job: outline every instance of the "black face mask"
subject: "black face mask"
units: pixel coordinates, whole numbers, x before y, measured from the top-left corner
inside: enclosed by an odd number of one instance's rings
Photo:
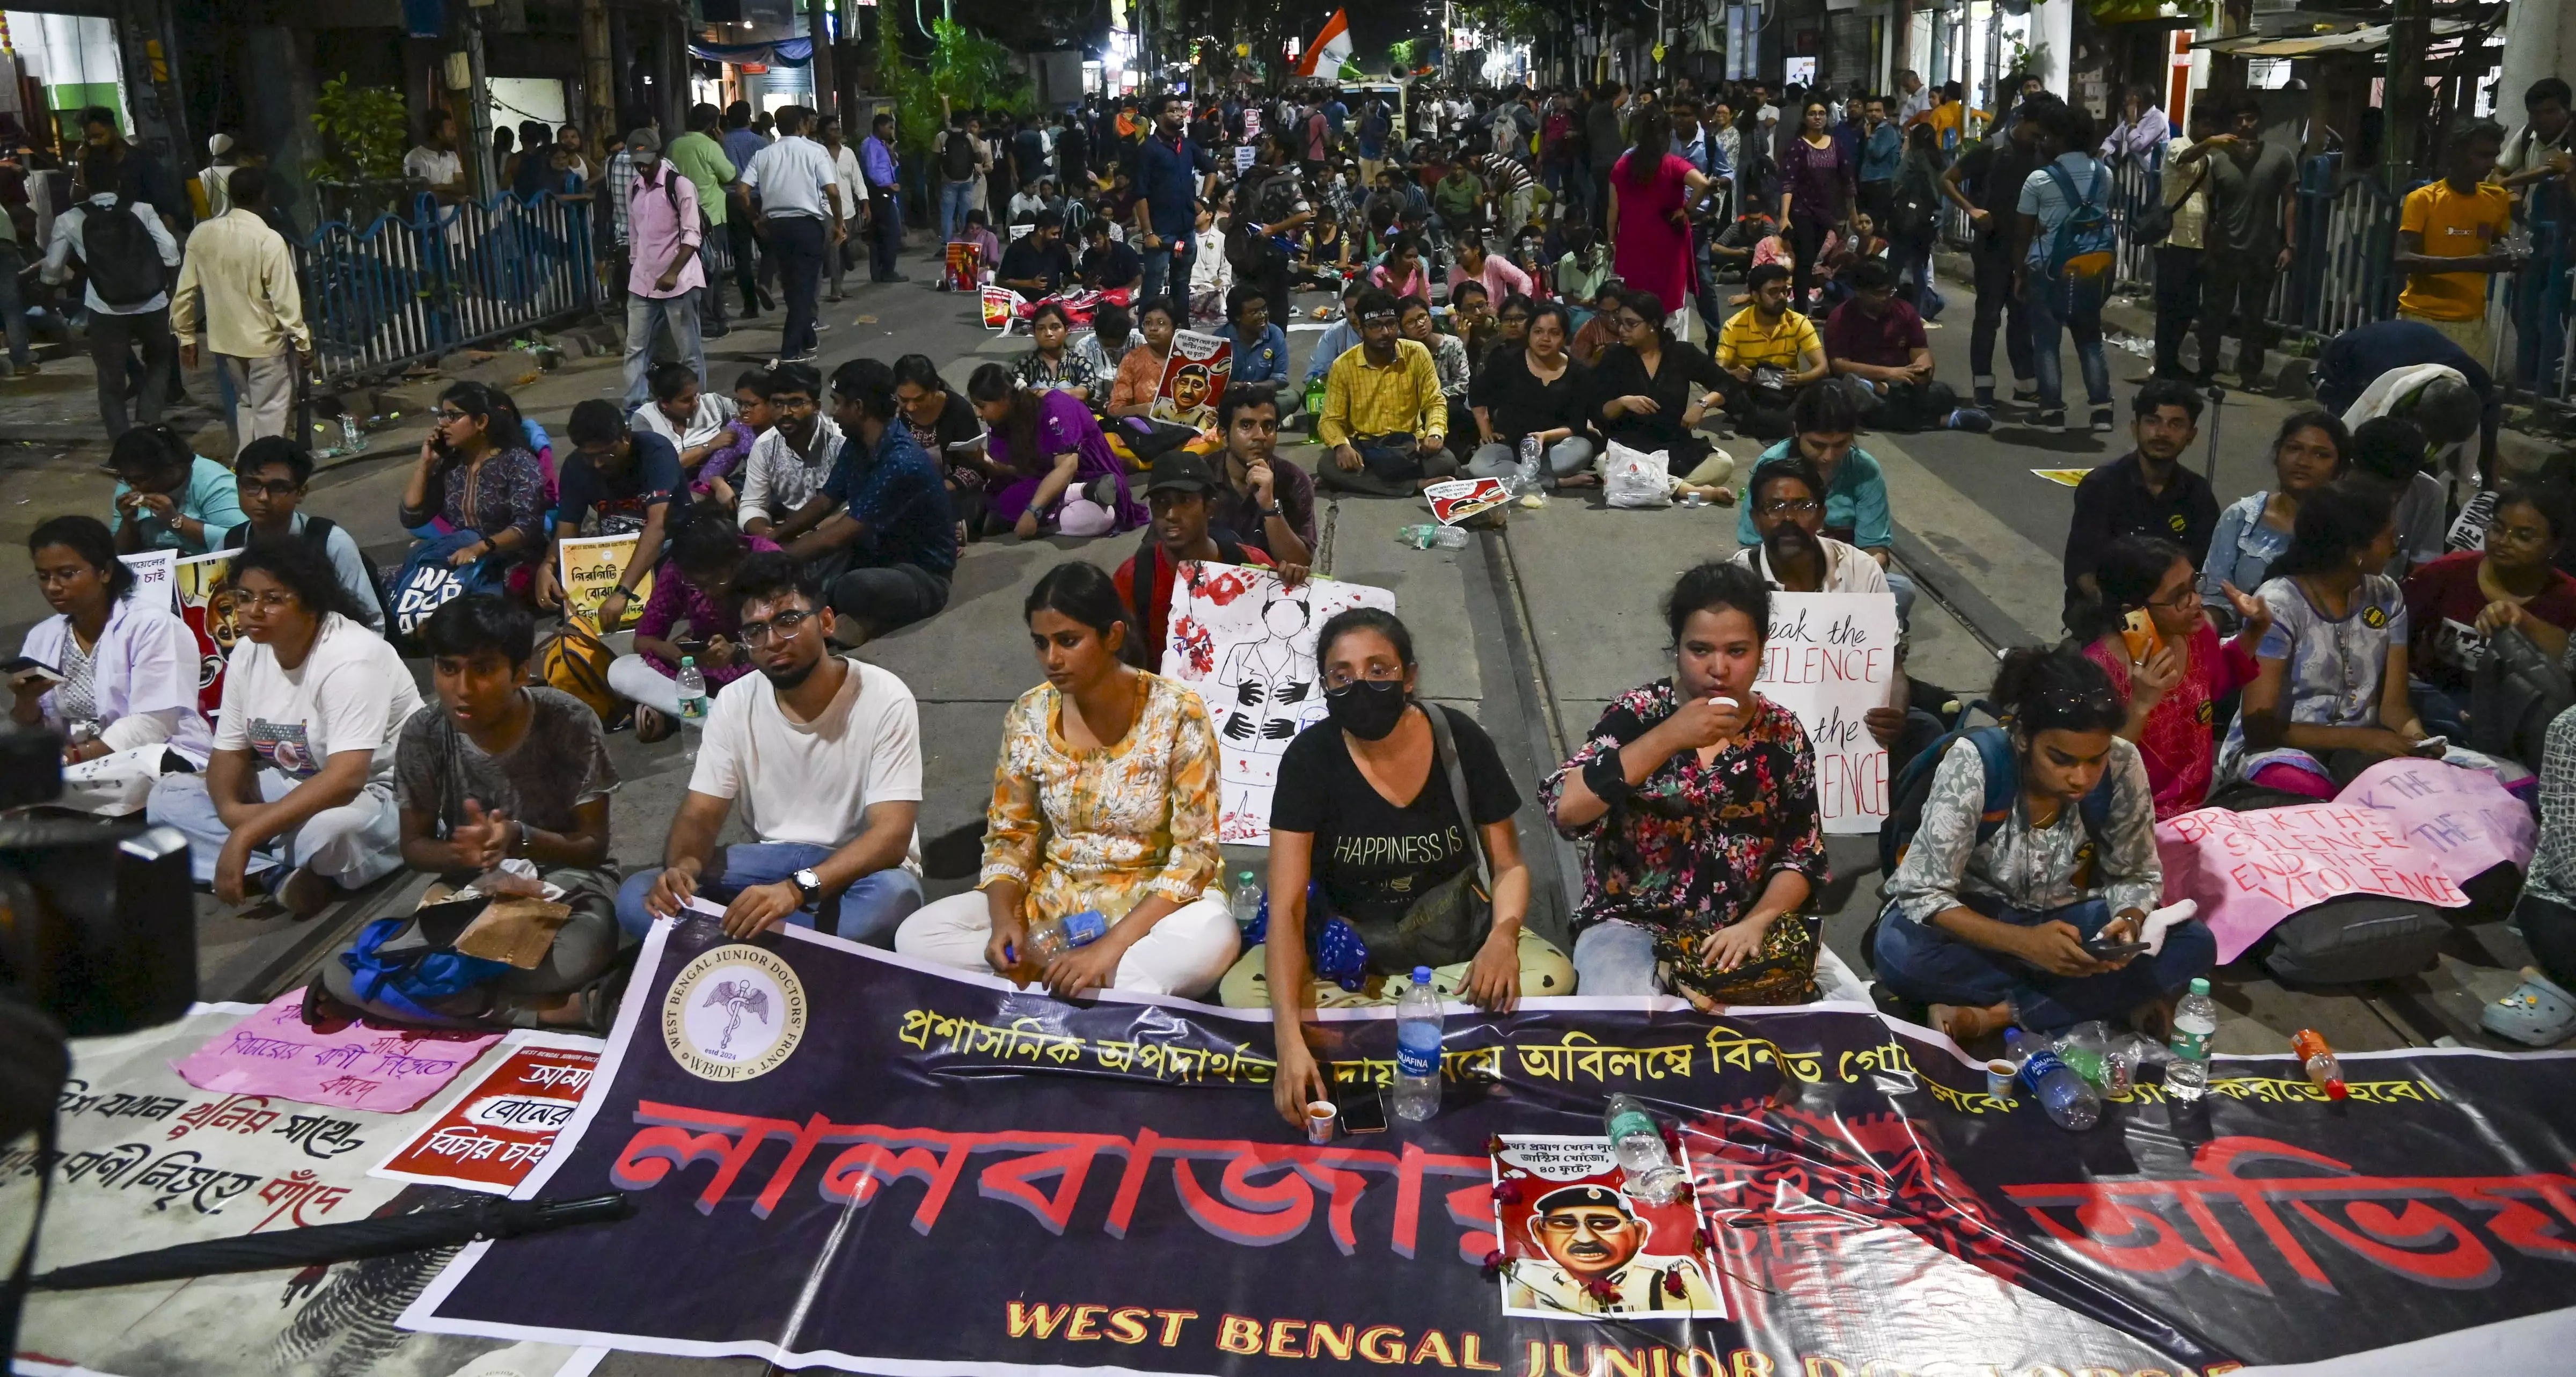
[[[1339,688],[1327,690],[1325,696],[1329,716],[1338,727],[1359,739],[1373,741],[1385,738],[1399,723],[1410,702],[1401,680],[1358,680]]]

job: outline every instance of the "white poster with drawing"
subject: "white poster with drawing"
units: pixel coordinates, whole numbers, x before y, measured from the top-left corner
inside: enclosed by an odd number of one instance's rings
[[[1363,606],[1395,610],[1390,590],[1314,577],[1293,590],[1284,586],[1275,572],[1265,568],[1184,561],[1177,567],[1167,622],[1163,673],[1196,689],[1206,705],[1219,742],[1221,791],[1219,842],[1266,847],[1272,794],[1280,757],[1297,733],[1326,715],[1315,656],[1316,631],[1337,612]]]
[[[1774,590],[1770,602],[1770,628],[1755,689],[1796,716],[1811,740],[1824,831],[1830,834],[1875,834],[1888,815],[1888,755],[1866,729],[1865,714],[1886,704],[1897,667],[1899,629],[1892,595],[1881,593],[1787,593]]]

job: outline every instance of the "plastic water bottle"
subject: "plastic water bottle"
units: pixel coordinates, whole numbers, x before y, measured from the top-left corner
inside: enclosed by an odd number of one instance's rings
[[[1652,1114],[1634,1097],[1619,1093],[1610,1097],[1605,1118],[1606,1131],[1626,1180],[1628,1194],[1658,1205],[1676,1200],[1685,1181],[1684,1171],[1676,1164]]]
[[[675,683],[679,702],[685,759],[695,759],[698,753],[699,741],[709,709],[705,683],[702,673],[695,667],[693,657],[683,657]]]
[[[1401,527],[1398,533],[1398,542],[1412,548],[1426,550],[1436,548],[1455,550],[1465,548],[1468,542],[1467,533],[1457,528],[1432,524],[1420,524]]]
[[[2199,1099],[2206,1092],[2210,1041],[2217,1027],[2217,1011],[2206,979],[2196,978],[2190,982],[2189,992],[2177,1003],[2169,1046],[2173,1058],[2164,1071],[2166,1092],[2170,1097],[2188,1102]]]
[[[1541,476],[1543,447],[1537,435],[1525,435],[1519,442],[1517,467],[1508,489],[1514,496],[1538,490]]]
[[[2028,1053],[2021,1061],[2019,1081],[2026,1092],[2040,1103],[2047,1115],[2060,1127],[2074,1132],[2089,1129],[2100,1121],[2100,1100],[2088,1083],[2044,1043],[2036,1039],[2023,1042],[2018,1029],[2008,1030],[2007,1043]]]
[[[1104,935],[1110,926],[1106,916],[1092,909],[1058,917],[1041,918],[1028,925],[1028,940],[1036,960],[1041,966],[1064,952],[1087,945]]]
[[[2319,1033],[2313,1029],[2303,1029],[2293,1036],[2292,1053],[2299,1059],[2309,1080],[2324,1090],[2331,1100],[2347,1099],[2348,1090],[2340,1068],[2339,1060]]]
[[[1240,930],[1249,930],[1259,918],[1266,899],[1253,871],[1246,869],[1238,873],[1229,896],[1230,911]]]
[[[1397,1116],[1412,1121],[1428,1120],[1439,1108],[1443,1022],[1440,1003],[1432,991],[1432,969],[1419,965],[1413,972],[1412,983],[1397,1005],[1397,1067],[1390,1107]]]

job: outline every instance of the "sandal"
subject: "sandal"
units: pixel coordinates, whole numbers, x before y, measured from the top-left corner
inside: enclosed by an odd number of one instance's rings
[[[2484,1007],[2480,1020],[2481,1028],[2498,1036],[2532,1047],[2548,1047],[2576,1034],[2576,997],[2534,968],[2525,967],[2521,986]]]
[[[670,737],[676,729],[676,724],[671,717],[654,708],[639,704],[634,707],[633,720],[637,742],[644,744],[657,743]]]

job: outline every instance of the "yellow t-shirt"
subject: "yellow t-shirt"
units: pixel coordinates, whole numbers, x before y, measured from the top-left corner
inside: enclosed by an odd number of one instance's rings
[[[2442,179],[2408,193],[2402,203],[2400,231],[2419,235],[2424,257],[2451,258],[2484,255],[2509,229],[2511,197],[2502,187],[2483,183],[2464,196]],[[2470,321],[2484,318],[2489,276],[2482,272],[2422,273],[2410,274],[2398,302],[2402,312],[2431,320]]]
[[[1714,359],[1723,367],[1757,367],[1768,364],[1794,373],[1800,370],[1803,354],[1811,347],[1821,348],[1820,338],[1810,319],[1794,310],[1784,311],[1775,327],[1764,328],[1755,309],[1748,306],[1726,321],[1721,330]]]

